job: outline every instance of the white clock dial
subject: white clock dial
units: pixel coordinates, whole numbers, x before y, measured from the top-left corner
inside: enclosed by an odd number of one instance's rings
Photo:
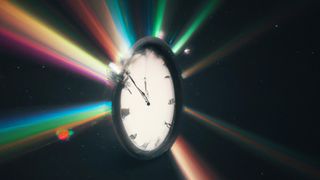
[[[168,135],[173,121],[175,106],[175,97],[174,86],[170,72],[163,58],[153,51],[154,50],[146,49],[144,51],[137,53],[131,58],[129,63],[125,68],[124,79],[123,83],[125,84],[120,95],[120,113],[124,128],[130,141],[139,149],[143,151],[150,151],[154,150],[162,144]]]

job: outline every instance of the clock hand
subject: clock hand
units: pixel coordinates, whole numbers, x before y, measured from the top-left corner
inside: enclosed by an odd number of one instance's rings
[[[144,77],[144,79],[145,91],[147,95],[148,98],[149,96],[149,92],[148,94],[147,86],[146,77]]]
[[[150,105],[150,103],[144,92],[138,87],[133,79],[127,71],[126,73],[133,83],[134,85],[138,90],[140,94],[141,94],[148,106]]]

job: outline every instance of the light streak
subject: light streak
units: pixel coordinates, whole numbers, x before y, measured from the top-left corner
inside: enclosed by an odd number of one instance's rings
[[[213,64],[220,59],[221,59],[229,55],[238,50],[246,44],[253,40],[273,26],[265,26],[265,25],[254,29],[254,30],[240,35],[232,40],[228,43],[212,53],[193,65],[187,69],[183,71],[182,76],[185,80],[186,79],[195,74],[203,70]]]
[[[184,107],[184,112],[190,115],[199,121],[196,121],[202,123],[216,132],[246,147],[261,155],[265,156],[275,161],[287,166],[300,172],[314,177],[320,178],[320,169],[313,166],[305,163],[301,161],[297,158],[292,155],[297,153],[290,152],[283,147],[274,144],[267,140],[250,133],[239,128],[217,119],[212,118],[206,115],[200,113],[188,107]]]
[[[205,57],[190,67],[183,71],[182,76],[185,80],[186,79],[200,72],[216,62],[221,59],[235,52],[245,45],[255,40],[264,33],[273,28],[275,23],[278,23],[294,15],[299,14],[298,11],[302,10],[305,5],[308,5],[308,3],[292,3],[294,4],[287,8],[284,13],[282,8],[280,13],[276,14],[269,17],[256,24],[252,27],[247,29],[242,33],[229,41],[221,47],[214,51],[209,55]]]
[[[98,20],[93,11],[88,5],[86,1],[80,0],[75,0],[77,1],[68,2],[70,3],[70,7],[75,11],[77,15],[82,21],[85,25],[85,26],[91,33],[96,39],[100,45],[111,59],[115,62],[118,58],[119,53],[120,54],[118,47],[116,47],[108,33],[105,30],[102,25]]]
[[[132,30],[132,27],[128,19],[129,18],[127,14],[126,15],[127,10],[125,6],[127,4],[122,4],[122,10],[120,7],[120,2],[119,0],[106,0],[106,4],[108,5],[109,10],[111,13],[113,20],[114,21],[117,28],[124,38],[125,40],[129,45],[130,47],[135,41],[135,39],[134,34]],[[121,1],[122,3],[126,3],[122,1]]]
[[[47,113],[41,113],[29,115],[27,116],[13,117],[5,119],[1,119],[0,130],[0,155],[7,154],[19,150],[24,147],[30,147],[35,148],[34,144],[41,142],[47,143],[48,139],[55,137],[57,130],[62,129],[74,129],[74,128],[87,123],[92,122],[111,113],[111,102],[100,102],[87,105],[78,106],[60,109],[53,110]]]
[[[117,55],[117,59],[116,62],[120,62],[122,55],[128,51],[131,45],[130,42],[126,41],[125,36],[126,38],[126,35],[119,32],[112,17],[111,13],[105,1],[99,1],[101,0],[97,1],[87,1],[88,4],[90,2],[91,6],[95,13],[98,20],[102,25],[104,29],[109,35],[119,51]]]
[[[179,53],[183,46],[189,41],[192,36],[199,28],[204,22],[212,12],[217,6],[219,1],[217,0],[208,0],[210,1],[206,4],[205,5],[203,9],[194,19],[186,29],[178,39],[175,44],[174,44],[172,49],[175,54]]]
[[[76,73],[87,77],[93,80],[105,83],[110,86],[113,86],[112,82],[106,78],[106,76],[97,73],[92,70],[85,67],[55,52],[50,49],[45,47],[22,36],[13,33],[5,29],[0,28],[0,35],[3,35],[4,37],[9,39],[17,43],[22,45],[24,47],[28,47],[28,53],[34,55],[32,56],[37,56],[46,61],[58,66],[60,66]]]
[[[154,37],[158,37],[163,36],[162,26],[164,17],[165,9],[167,1],[168,0],[158,0],[157,8],[155,17],[154,22],[153,35]]]
[[[208,167],[192,149],[186,142],[182,137],[178,137],[171,149],[172,154],[179,168],[186,179],[191,180],[209,180],[218,179],[217,175],[213,174],[213,170],[208,168]]]
[[[34,17],[30,15],[26,12],[7,1],[0,1],[0,20],[2,24],[7,26],[7,29],[11,29],[14,33],[21,33],[21,35],[27,36],[29,41],[32,40],[33,44],[37,44],[44,47],[43,49],[51,50],[50,55],[57,55],[60,57],[64,57],[65,60],[68,59],[73,62],[69,64],[76,64],[79,66],[83,66],[91,71],[102,76],[106,76],[106,71],[108,68],[106,65],[79,47],[47,25]],[[47,56],[50,53],[46,53]]]

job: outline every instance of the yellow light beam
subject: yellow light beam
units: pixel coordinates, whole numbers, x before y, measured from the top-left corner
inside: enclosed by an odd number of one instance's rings
[[[70,59],[102,75],[105,75],[108,68],[102,61],[94,57],[59,33],[52,28],[31,15],[7,1],[0,1],[0,21],[5,24],[11,29],[15,31],[23,34],[30,37],[30,39],[36,41],[49,48]]]

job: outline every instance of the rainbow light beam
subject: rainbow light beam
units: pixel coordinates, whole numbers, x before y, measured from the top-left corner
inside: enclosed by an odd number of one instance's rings
[[[79,47],[60,34],[52,28],[46,25],[42,22],[34,17],[30,15],[26,12],[7,1],[0,1],[0,21],[2,25],[7,28],[0,27],[2,29],[6,29],[13,34],[22,34],[17,36],[19,41],[24,41],[26,43],[32,42],[32,44],[27,47],[34,47],[39,49],[47,55],[54,56],[56,60],[59,60],[59,63],[63,64],[72,65],[78,70],[80,66],[82,70],[87,69],[90,73],[93,72],[98,76],[106,77],[106,72],[109,68],[109,67]]]
[[[171,152],[178,166],[185,178],[185,179],[192,180],[199,180],[197,179],[206,180],[210,180],[219,179],[216,174],[214,174],[211,168],[209,169],[207,165],[200,158],[187,143],[182,136],[178,137],[171,149]]]
[[[135,41],[134,34],[131,28],[132,27],[130,23],[129,24],[128,16],[126,13],[125,5],[123,3],[122,9],[120,8],[120,1],[118,0],[106,0],[106,3],[112,16],[113,20],[113,22],[115,22],[117,28],[122,35],[125,40],[129,46],[133,45],[133,44]],[[124,3],[122,0],[121,2]]]
[[[164,16],[167,0],[158,0],[157,8],[155,17],[154,22],[154,26],[152,35],[155,37],[159,37],[160,38],[163,32],[162,26],[163,22]]]
[[[46,145],[49,139],[57,136],[56,135],[57,130],[62,129],[72,129],[78,126],[83,125],[87,123],[92,122],[98,119],[102,120],[102,116],[103,117],[111,113],[111,102],[99,102],[90,104],[66,108],[53,110],[49,112],[45,113],[41,113],[24,116],[12,117],[0,120],[0,157],[5,157],[5,155],[19,152],[23,148],[29,147],[36,148],[35,144],[43,144],[43,141]]]
[[[193,20],[190,24],[178,39],[176,43],[174,44],[172,49],[175,54],[179,53],[184,45],[189,41],[192,36],[199,28],[209,16],[217,6],[219,1],[220,0],[208,0],[210,1],[206,4],[205,5],[203,9],[199,14],[199,15],[194,18],[194,22]]]
[[[184,107],[184,112],[196,119],[201,123],[202,123],[210,128],[214,131],[242,145],[261,155],[262,155],[293,169],[313,177],[320,178],[320,169],[305,163],[294,157],[296,153],[291,152],[283,147],[281,147],[251,133],[245,131],[235,126],[226,123],[220,120],[215,119],[208,116],[200,113],[188,107]]]
[[[81,0],[77,0],[75,1],[69,2],[71,8],[77,15],[82,21],[85,25],[85,26],[91,33],[95,38],[96,40],[104,50],[109,57],[115,62],[118,58],[119,53],[120,55],[119,49],[116,47],[108,33],[105,30],[102,25],[98,20],[93,11],[86,2],[86,1]]]
[[[94,6],[96,10],[95,11],[100,21],[103,25],[105,29],[108,33],[113,41],[116,45],[119,50],[118,58],[117,62],[120,62],[121,58],[128,52],[131,45],[128,41],[127,43],[124,37],[126,37],[120,33],[117,28],[114,21],[113,21],[111,13],[109,10],[105,1],[97,1],[96,3],[92,3]]]
[[[89,69],[84,66],[80,65],[73,61],[61,55],[56,53],[50,49],[47,48],[20,35],[14,33],[5,29],[0,28],[0,37],[6,38],[20,46],[17,46],[21,51],[26,52],[23,48],[28,48],[27,53],[33,55],[31,56],[39,57],[40,59],[60,67],[70,70],[75,73],[80,74],[89,78],[96,81],[106,84],[111,87],[113,86],[113,83],[105,76],[99,74]]]

